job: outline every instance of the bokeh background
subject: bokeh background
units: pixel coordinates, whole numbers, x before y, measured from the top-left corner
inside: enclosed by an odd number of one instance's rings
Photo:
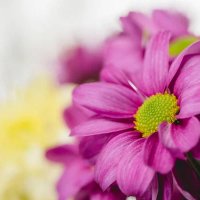
[[[44,155],[45,149],[56,144],[61,144],[70,141],[67,135],[68,131],[63,122],[61,115],[63,108],[70,104],[70,92],[73,86],[58,88],[53,82],[53,76],[55,68],[57,64],[57,59],[63,50],[79,43],[94,45],[98,44],[107,36],[119,29],[118,17],[132,10],[141,11],[149,14],[153,8],[163,8],[180,11],[188,15],[191,21],[191,29],[196,35],[200,35],[200,1],[195,0],[99,0],[0,0],[0,178],[0,200],[52,200],[57,198],[54,189],[54,184],[60,172],[61,167],[53,166],[45,160]]]

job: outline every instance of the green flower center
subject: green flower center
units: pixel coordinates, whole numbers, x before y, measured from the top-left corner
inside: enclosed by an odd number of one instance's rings
[[[153,95],[146,99],[143,104],[139,107],[135,115],[134,116],[135,120],[134,121],[135,126],[134,127],[137,131],[141,132],[143,137],[147,137],[154,133],[158,131],[158,128],[161,123],[164,122],[172,123],[176,121],[176,115],[179,111],[178,101],[175,95],[167,93],[161,94],[163,93],[158,93],[155,95]]]

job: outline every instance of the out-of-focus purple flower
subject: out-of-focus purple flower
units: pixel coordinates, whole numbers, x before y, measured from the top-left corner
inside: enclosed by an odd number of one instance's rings
[[[113,71],[119,70],[124,72],[129,79],[131,79],[130,74],[137,74],[133,80],[140,79],[140,75],[142,64],[144,57],[144,52],[145,50],[143,46],[149,41],[150,36],[155,34],[161,30],[170,31],[172,35],[171,39],[175,39],[175,42],[177,37],[181,37],[189,34],[188,29],[189,24],[188,20],[185,16],[181,14],[176,12],[172,12],[164,10],[154,10],[151,17],[139,12],[131,12],[126,16],[120,18],[121,23],[123,30],[119,33],[111,37],[107,40],[105,42],[103,50],[103,58],[104,68],[109,68]],[[191,36],[187,38],[180,39],[179,44],[183,39],[180,49],[175,49],[178,47],[173,47],[173,54],[177,51],[181,51],[191,43],[191,41],[197,40]]]
[[[97,49],[92,49],[82,46],[78,46],[67,51],[62,55],[59,61],[58,70],[57,72],[58,80],[61,84],[68,83],[80,83],[95,80],[98,78],[99,72],[102,67],[102,55],[101,48]]]
[[[49,160],[63,164],[64,168],[63,174],[59,180],[57,184],[58,200],[64,200],[72,198],[75,200],[124,200],[127,198],[120,191],[116,186],[112,185],[107,191],[103,192],[94,180],[94,173],[93,166],[81,157],[78,151],[77,145],[63,145],[47,150],[46,156]]]
[[[96,179],[104,190],[116,181],[123,192],[128,195],[135,195],[140,197],[147,193],[150,188],[154,188],[153,181],[158,172],[162,174],[168,174],[173,169],[176,159],[185,159],[185,154],[191,151],[197,146],[200,136],[200,123],[196,115],[200,115],[200,72],[199,68],[200,64],[200,42],[195,43],[183,51],[173,62],[169,62],[168,49],[171,34],[167,31],[161,31],[152,37],[145,51],[144,59],[140,66],[140,74],[131,73],[126,74],[116,68],[116,70],[112,70],[108,68],[103,69],[101,78],[102,82],[84,84],[75,89],[73,96],[74,102],[92,111],[97,114],[88,120],[72,129],[71,134],[77,136],[88,136],[86,137],[106,135],[113,137],[100,147],[102,148],[97,159],[95,174]],[[172,191],[163,186],[167,190],[168,196],[172,196]],[[138,66],[133,63],[132,67],[138,70]],[[189,194],[190,191],[184,188]]]
[[[166,10],[158,10],[158,9],[153,11],[151,16],[148,16],[142,13],[138,12],[131,12],[130,11],[129,16],[134,22],[142,30],[144,34],[151,35],[152,35],[160,31],[166,30],[171,32],[172,33],[172,37],[177,37],[189,34],[188,27],[189,29],[189,21],[187,17],[180,13]]]

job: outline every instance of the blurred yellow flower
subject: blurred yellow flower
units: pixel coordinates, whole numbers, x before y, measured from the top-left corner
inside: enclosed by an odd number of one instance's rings
[[[44,155],[45,149],[51,146],[62,142],[66,142],[66,129],[62,120],[62,110],[70,101],[70,97],[71,87],[65,88],[56,87],[51,79],[46,77],[42,77],[34,81],[23,90],[19,90],[15,93],[14,97],[9,99],[5,102],[0,102],[0,174],[0,200],[55,200],[54,185],[59,169],[52,166],[45,160]],[[61,140],[65,137],[64,141]]]

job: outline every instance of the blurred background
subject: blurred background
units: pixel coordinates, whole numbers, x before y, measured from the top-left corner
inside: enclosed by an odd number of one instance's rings
[[[57,59],[63,50],[81,42],[93,45],[100,43],[104,38],[119,29],[119,25],[118,18],[131,10],[140,11],[149,13],[156,8],[163,8],[180,11],[187,15],[191,21],[191,29],[195,34],[200,35],[200,2],[196,0],[186,1],[182,0],[100,0],[30,0],[0,0],[0,114],[0,200],[27,200],[31,199],[44,200],[56,199],[54,188],[54,184],[60,172],[60,168],[50,165],[44,158],[44,152],[46,148],[59,143],[64,143],[70,139],[67,136],[67,127],[64,126],[61,115],[63,108],[70,104],[70,92],[73,86],[58,89],[53,83],[52,78],[57,61]],[[29,135],[25,134],[28,129]]]

